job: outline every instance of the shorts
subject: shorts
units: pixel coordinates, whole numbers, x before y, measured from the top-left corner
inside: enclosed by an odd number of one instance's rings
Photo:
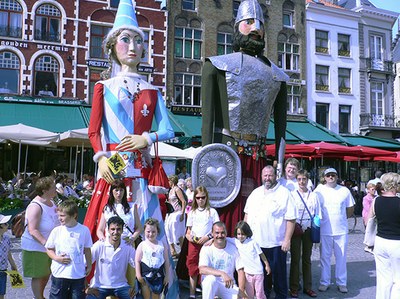
[[[199,270],[198,266],[199,260],[200,251],[202,247],[202,245],[190,242],[188,242],[188,253],[187,257],[186,264],[188,270],[189,276],[193,277],[194,276],[198,276],[199,274]]]
[[[47,253],[35,251],[30,251],[22,250],[22,262],[24,277],[39,278],[45,277],[51,274],[50,268],[51,264],[51,260],[48,256]]]
[[[7,277],[6,270],[0,270],[0,295],[5,295],[6,291],[6,287]]]

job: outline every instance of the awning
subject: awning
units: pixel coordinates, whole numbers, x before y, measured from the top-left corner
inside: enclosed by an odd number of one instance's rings
[[[88,126],[88,119],[83,116],[81,109],[82,107],[78,105],[51,105],[31,103],[24,103],[18,102],[14,103],[4,102],[0,102],[0,126],[11,125],[22,123],[34,127],[58,133],[67,131],[73,129],[83,128]]]
[[[187,137],[201,136],[202,118],[201,116],[182,115],[174,114],[168,110],[168,114],[175,133],[180,132],[181,132]]]
[[[355,135],[341,135],[344,140],[350,145],[355,146],[359,145],[361,146],[365,146],[384,149],[395,150],[400,150],[400,143],[395,140],[391,139],[385,139],[367,136]]]
[[[345,140],[339,135],[312,121],[306,118],[302,119],[294,120],[287,120],[286,139],[286,143],[313,143],[322,141],[326,142],[335,143],[346,144]],[[275,139],[275,135],[274,120],[271,120],[267,135],[267,139],[268,143],[273,143]]]

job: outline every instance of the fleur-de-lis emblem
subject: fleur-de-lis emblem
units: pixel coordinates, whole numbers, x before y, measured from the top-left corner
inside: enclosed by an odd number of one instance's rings
[[[143,110],[142,108],[141,112],[144,117],[147,117],[148,116],[150,111],[147,109],[147,105],[145,103],[143,106]]]

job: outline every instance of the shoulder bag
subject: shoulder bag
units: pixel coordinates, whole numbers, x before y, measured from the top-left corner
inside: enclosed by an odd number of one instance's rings
[[[314,243],[320,243],[320,232],[319,217],[313,216],[312,216],[306,204],[299,191],[297,189],[297,192],[301,199],[306,209],[310,216],[311,224],[311,241]]]

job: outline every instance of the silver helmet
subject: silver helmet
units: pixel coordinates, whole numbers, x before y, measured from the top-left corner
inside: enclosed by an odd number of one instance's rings
[[[262,9],[260,5],[257,0],[242,0],[241,4],[239,6],[235,23],[236,24],[243,20],[250,19],[255,19],[261,23],[262,24],[264,24],[264,19]]]

